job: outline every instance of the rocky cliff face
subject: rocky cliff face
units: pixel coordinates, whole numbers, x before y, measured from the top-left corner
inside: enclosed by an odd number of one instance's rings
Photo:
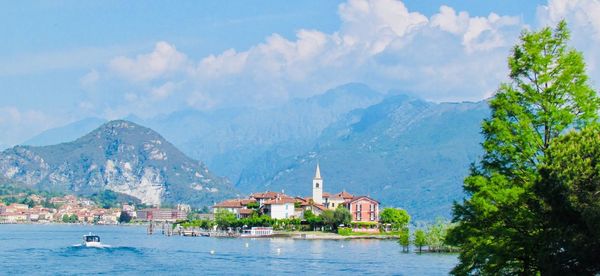
[[[161,136],[152,130],[127,121],[110,121],[84,136],[72,142],[40,147],[26,146],[17,146],[6,150],[0,154],[0,175],[7,179],[33,188],[74,193],[81,195],[87,195],[104,190],[110,190],[139,198],[143,203],[152,204],[186,202],[198,206],[211,204],[215,201],[228,197],[235,196],[235,192],[228,180],[212,175],[204,164],[186,156]]]

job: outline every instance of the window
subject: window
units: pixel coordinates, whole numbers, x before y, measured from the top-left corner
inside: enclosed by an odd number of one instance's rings
[[[373,221],[375,220],[375,215],[372,211],[372,213],[370,213],[370,220]]]
[[[375,205],[374,204],[370,204],[370,211],[373,212],[375,208],[374,209]]]
[[[319,188],[319,183],[317,181],[316,185],[316,188]]]
[[[333,203],[331,203],[332,208],[335,207],[335,204]]]

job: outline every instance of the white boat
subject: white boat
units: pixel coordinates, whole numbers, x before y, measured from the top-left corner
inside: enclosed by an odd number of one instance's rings
[[[90,232],[88,235],[84,235],[83,237],[83,241],[82,245],[86,247],[104,247],[104,245],[100,243],[100,238],[98,235],[94,235]]]
[[[249,238],[256,237],[268,237],[273,235],[273,228],[271,227],[253,227],[250,229],[246,229],[242,231],[241,237]]]

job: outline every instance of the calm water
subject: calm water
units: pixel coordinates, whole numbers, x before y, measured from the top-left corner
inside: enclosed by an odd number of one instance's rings
[[[43,274],[145,274],[149,275],[180,274],[193,275],[222,274],[346,274],[363,275],[369,273],[388,275],[445,275],[457,261],[455,255],[450,255],[402,253],[399,245],[393,241],[361,240],[339,241],[317,241],[282,239],[222,239],[199,237],[166,237],[159,235],[147,236],[144,227],[93,226],[69,225],[0,225],[0,275]],[[72,246],[80,243],[82,236],[90,231],[101,236],[103,244],[111,244],[111,248],[100,249]],[[214,249],[214,255],[209,252]]]

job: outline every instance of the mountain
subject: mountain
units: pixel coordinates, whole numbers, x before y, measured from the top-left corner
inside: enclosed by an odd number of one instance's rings
[[[480,127],[482,119],[489,115],[487,102],[467,103],[433,103],[402,95],[388,97],[378,104],[351,112],[325,129],[314,144],[298,155],[289,155],[282,147],[274,147],[255,159],[244,169],[236,186],[243,191],[283,190],[287,193],[295,195],[309,195],[315,167],[319,161],[324,181],[324,191],[331,192],[347,191],[357,195],[369,195],[381,201],[384,206],[394,206],[406,208],[415,219],[431,219],[437,216],[449,216],[452,202],[463,198],[462,181],[468,173],[469,165],[482,154]]]
[[[8,180],[20,183],[31,188],[73,193],[80,195],[90,195],[105,190],[109,190],[138,198],[144,203],[154,205],[162,203],[171,204],[182,202],[197,206],[208,205],[224,198],[236,196],[235,190],[227,179],[214,176],[204,164],[185,155],[155,131],[128,121],[119,120],[106,123],[82,137],[71,142],[48,146],[17,146],[3,151],[0,155],[0,175]]]
[[[40,146],[52,145],[70,141],[72,141],[95,129],[106,122],[106,120],[98,118],[91,117],[59,127],[47,130],[37,135],[22,143],[23,145]]]
[[[279,145],[287,151],[299,155],[306,147],[311,145],[324,129],[350,111],[359,108],[364,108],[379,102],[383,99],[383,95],[363,84],[355,83],[349,83],[329,90],[322,94],[308,98],[294,99],[283,105],[271,108],[261,109],[243,107],[239,108],[222,109],[213,111],[184,110],[148,119],[134,119],[134,121],[152,128],[163,134],[179,148],[194,158],[204,160],[212,170],[231,179],[237,180],[242,170],[253,160],[275,145]]]

